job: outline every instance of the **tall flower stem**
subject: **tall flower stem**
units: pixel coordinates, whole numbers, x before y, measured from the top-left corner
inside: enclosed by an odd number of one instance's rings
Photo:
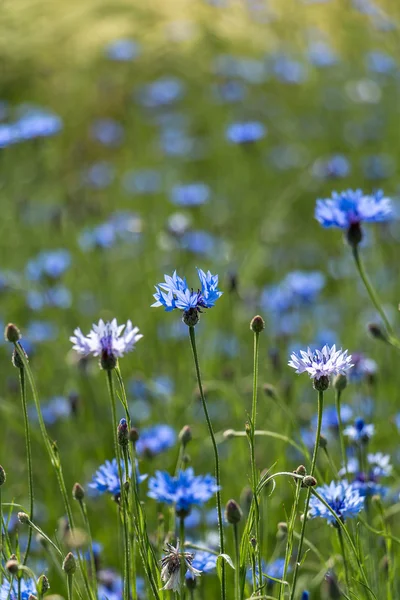
[[[218,522],[219,537],[220,553],[223,554],[225,552],[222,513],[221,494],[220,490],[221,486],[220,475],[220,467],[218,450],[216,441],[203,390],[199,364],[196,343],[195,330],[193,326],[189,326],[189,332],[195,367],[199,390],[205,416],[214,452],[216,482],[218,487],[216,495],[217,502]],[[221,596],[222,600],[226,600],[226,588],[225,567],[225,563],[224,559],[221,563]]]
[[[238,524],[234,522],[233,527],[234,536],[235,556],[235,600],[240,600],[240,582],[239,578],[240,574],[240,556],[239,537]]]
[[[342,394],[341,390],[336,390],[335,397],[335,401],[338,421],[339,435],[340,444],[343,463],[345,470],[346,478],[348,474],[348,465],[347,456],[346,443],[345,438],[343,434],[343,426],[341,418],[341,394]]]
[[[290,560],[292,553],[296,519],[298,511],[300,497],[301,487],[301,481],[296,479],[296,485],[295,496],[292,508],[292,510],[288,526],[287,538],[285,556],[284,569],[282,577],[282,581],[286,581],[287,574]],[[279,600],[283,599],[285,586],[281,583],[280,585]]]
[[[179,543],[181,550],[182,554],[180,574],[181,578],[181,596],[182,600],[186,600],[186,567],[185,562],[183,557],[185,540],[185,526],[184,517],[180,517],[179,522],[180,525],[179,530],[180,530],[179,537]]]
[[[89,551],[91,570],[91,580],[93,587],[94,585],[96,599],[98,594],[97,585],[97,579],[96,566],[93,547],[93,540],[91,532],[90,522],[88,516],[85,500],[79,500],[79,504],[83,519],[86,529],[88,535],[89,547]]]
[[[350,579],[349,575],[347,557],[346,558],[345,547],[343,538],[343,534],[341,528],[337,529],[343,560],[343,564],[345,573],[346,584],[347,588],[347,592],[349,593],[351,589],[350,584]]]
[[[19,377],[24,423],[25,435],[26,451],[28,475],[29,503],[29,516],[32,521],[33,519],[34,500],[33,483],[32,456],[30,434],[27,405],[25,371],[22,366],[19,370]],[[23,561],[24,566],[27,563],[32,539],[32,529],[29,527],[27,546]]]
[[[296,585],[302,558],[302,552],[306,526],[310,499],[311,495],[311,487],[307,489],[307,490],[302,524],[298,549],[298,553],[294,572],[290,600],[294,600],[295,597]],[[323,391],[318,391],[318,416],[317,427],[312,460],[311,464],[310,475],[314,476],[315,469],[317,458],[321,432],[323,407]]]
[[[358,248],[358,245],[353,245],[352,250],[353,255],[356,265],[357,269],[365,287],[370,298],[374,306],[380,315],[385,326],[390,335],[393,335],[393,329],[382,307],[381,303],[375,290],[365,270],[365,268],[360,256]]]

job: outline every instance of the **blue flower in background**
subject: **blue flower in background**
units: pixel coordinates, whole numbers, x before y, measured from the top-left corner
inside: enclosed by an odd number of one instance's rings
[[[98,574],[99,581],[98,590],[98,600],[121,600],[123,597],[123,580],[121,576],[112,569],[102,569]],[[145,590],[145,583],[142,577],[136,577],[136,585],[138,594],[140,599],[144,598]]]
[[[335,406],[329,406],[324,408],[322,418],[322,430],[330,429],[337,430],[339,426],[337,411]],[[340,408],[340,412],[341,420],[342,424],[347,422],[351,419],[353,412],[352,408],[346,404],[342,404]],[[312,428],[315,430],[317,423],[318,419],[318,415],[314,415],[311,421]]]
[[[283,83],[292,84],[299,84],[304,82],[307,78],[307,71],[304,65],[284,54],[277,54],[273,61],[273,70],[277,79]]]
[[[246,122],[240,122],[229,125],[226,130],[226,136],[229,141],[235,144],[246,144],[255,142],[265,137],[267,130],[265,126],[261,123],[256,121],[250,121]]]
[[[26,329],[26,337],[30,343],[39,343],[56,339],[58,332],[57,327],[53,323],[46,321],[38,321],[36,320],[29,323]]]
[[[174,429],[168,425],[160,424],[140,431],[139,439],[136,443],[136,451],[139,456],[144,456],[151,457],[171,448],[176,442],[177,437]]]
[[[366,472],[361,471],[359,461],[356,457],[351,457],[347,463],[347,473],[354,476],[352,483],[359,492],[361,496],[371,496],[376,495],[385,496],[387,489],[380,482],[381,478],[390,476],[393,467],[390,463],[390,456],[382,453],[367,454],[367,466],[368,468]],[[346,469],[344,466],[339,472],[340,476],[346,476]]]
[[[139,100],[142,105],[147,108],[156,108],[170,105],[178,101],[183,97],[185,90],[184,85],[178,78],[172,77],[163,77],[143,87],[139,94]]]
[[[121,124],[113,119],[107,118],[103,118],[101,119],[96,119],[91,127],[91,134],[92,138],[98,141],[102,144],[109,147],[118,147],[122,143],[124,136],[124,130]]]
[[[343,434],[348,437],[350,441],[356,444],[362,444],[367,443],[374,434],[375,428],[373,424],[366,424],[363,418],[356,418],[354,424],[355,425],[350,425],[344,429]]]
[[[313,380],[328,376],[340,374],[345,374],[352,366],[352,359],[351,355],[347,355],[348,351],[337,350],[335,345],[331,347],[324,346],[322,350],[311,351],[309,347],[306,353],[302,349],[298,355],[294,351],[288,364],[295,369],[297,374],[307,372]]]
[[[332,192],[331,199],[317,200],[315,212],[315,218],[325,227],[336,227],[344,229],[348,229],[351,225],[358,224],[362,222],[381,222],[390,220],[392,217],[392,204],[390,199],[383,196],[382,190],[371,195],[364,195],[362,191],[359,189],[355,191],[349,190],[340,193]]]
[[[292,271],[278,284],[267,287],[263,290],[260,301],[262,306],[273,313],[281,314],[286,312],[301,305],[310,305],[315,301],[325,284],[325,276],[318,271]]]
[[[378,368],[377,364],[374,360],[367,357],[361,353],[352,354],[353,363],[353,367],[349,373],[349,377],[350,381],[359,382],[364,380],[368,380],[372,378],[376,375]]]
[[[22,105],[19,111],[21,115],[18,120],[14,123],[15,133],[18,141],[33,139],[43,137],[49,137],[55,135],[60,132],[63,126],[62,120],[52,112],[42,108],[28,105]]]
[[[338,61],[338,57],[329,44],[321,40],[311,41],[308,47],[308,58],[311,64],[317,67],[324,68],[329,67],[335,65]]]
[[[332,481],[329,485],[325,485],[321,487],[317,487],[316,490],[343,522],[347,519],[353,517],[361,511],[364,507],[364,497],[360,495],[359,491],[353,484],[349,484],[346,480],[338,482]],[[312,518],[320,517],[326,519],[328,523],[335,525],[337,521],[332,514],[323,503],[319,501],[313,494],[310,499],[310,508],[309,517]]]
[[[102,161],[92,164],[83,174],[82,179],[84,184],[91,188],[100,190],[105,189],[110,186],[114,179],[115,175],[115,170],[114,166],[110,163],[106,161]]]
[[[115,458],[110,461],[106,460],[104,464],[100,466],[93,477],[92,481],[88,484],[88,488],[96,494],[94,495],[108,493],[117,496],[120,494],[120,484],[117,460]],[[136,473],[137,481],[140,485],[147,477],[147,475],[140,475],[137,464],[136,462]],[[126,475],[124,462],[121,458],[121,468],[123,481],[126,481]],[[131,477],[132,473],[132,468],[129,464],[129,470],[128,477]]]
[[[207,202],[210,197],[210,189],[208,185],[198,182],[200,183],[193,183],[185,185],[177,185],[172,188],[170,195],[170,200],[175,204],[179,206],[198,206]]]
[[[217,556],[218,555],[205,551],[194,550],[194,558],[192,562],[193,568],[201,572],[202,574],[214,572],[216,570]],[[195,579],[194,575],[189,569],[186,573],[186,579]],[[186,520],[185,525],[186,527]]]
[[[131,61],[135,59],[140,55],[141,51],[140,45],[136,42],[128,38],[122,38],[111,42],[108,44],[105,50],[107,57],[111,60],[122,62],[126,62]]]
[[[218,275],[212,275],[210,271],[206,273],[200,269],[197,270],[201,285],[201,289],[195,292],[192,288],[188,288],[186,281],[179,277],[175,271],[172,276],[165,275],[165,283],[161,283],[156,287],[157,292],[154,296],[156,302],[151,306],[155,307],[164,306],[166,311],[171,311],[177,308],[186,312],[192,309],[201,312],[201,308],[211,308],[222,294],[218,287]]]
[[[156,471],[155,476],[149,479],[149,489],[148,496],[158,501],[171,505],[175,505],[176,512],[185,516],[189,514],[190,510],[193,505],[201,505],[208,501],[218,490],[215,479],[212,475],[199,476],[195,476],[193,468],[189,468],[184,471],[179,471],[178,477],[173,477],[166,472]]]
[[[144,169],[140,171],[128,171],[123,175],[122,184],[124,191],[131,194],[155,194],[160,192],[162,188],[162,178],[161,173],[153,169]]]
[[[365,157],[361,160],[361,165],[366,179],[375,180],[387,179],[393,175],[396,169],[396,162],[392,156],[385,154],[380,154],[378,155],[372,155]]]
[[[60,285],[49,288],[46,291],[32,290],[27,291],[26,300],[27,306],[32,310],[38,311],[46,307],[64,308],[69,308],[72,303],[72,296],[70,291],[65,286]]]
[[[179,242],[179,246],[183,249],[190,252],[208,257],[212,257],[217,252],[218,240],[210,233],[206,231],[197,230],[193,231],[185,231],[181,236]]]
[[[45,277],[52,279],[56,279],[62,276],[71,264],[71,255],[68,250],[60,249],[58,250],[40,252],[37,257],[27,262],[26,269],[26,274],[27,278],[33,281],[38,281]]]
[[[397,66],[394,58],[385,52],[378,50],[367,52],[366,59],[366,63],[367,67],[371,72],[381,74],[391,74],[395,71]]]
[[[74,336],[69,337],[74,349],[80,354],[85,356],[91,354],[94,356],[101,356],[102,359],[110,359],[122,357],[125,353],[133,350],[136,343],[143,337],[139,332],[138,328],[132,326],[132,322],[129,319],[126,324],[119,326],[116,319],[105,323],[101,318],[96,326],[94,323],[88,336],[84,336],[80,328],[74,329]]]
[[[263,559],[262,561],[263,583],[267,583],[268,586],[272,586],[275,582],[269,578],[279,579],[279,580],[283,578],[284,571],[285,559],[280,557],[267,564]],[[250,582],[252,579],[252,571],[250,568],[247,572],[247,578]],[[256,572],[257,584],[260,585],[259,578],[259,573],[257,565],[256,568]],[[290,572],[291,568],[289,565],[288,571]]]
[[[55,396],[47,403],[42,403],[41,406],[43,419],[46,424],[50,426],[56,423],[58,420],[68,418],[72,413],[72,408],[71,403],[69,399],[63,396]],[[36,421],[38,420],[36,409],[32,406],[29,412],[32,419]]]
[[[310,595],[308,591],[306,590],[305,589],[302,593],[301,600],[308,600],[310,599]]]
[[[35,580],[22,578],[21,580],[21,596],[19,596],[18,591],[18,582],[14,579],[12,586],[9,581],[4,581],[0,589],[0,600],[29,600],[30,596],[32,595],[36,597],[36,585],[34,581]]]
[[[343,178],[349,175],[351,168],[349,160],[344,156],[340,154],[337,154],[327,159],[319,159],[313,164],[312,171],[314,176],[320,179],[332,179]]]

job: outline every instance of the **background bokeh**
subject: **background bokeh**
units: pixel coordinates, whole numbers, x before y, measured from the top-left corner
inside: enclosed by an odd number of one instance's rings
[[[397,208],[399,148],[399,44],[400,4],[394,1],[350,0],[147,1],[76,1],[13,0],[2,4],[0,31],[0,276],[1,320],[18,323],[48,417],[49,430],[59,447],[69,488],[76,481],[86,484],[99,464],[114,454],[106,381],[95,360],[80,365],[68,339],[77,325],[86,333],[97,319],[133,320],[145,337],[121,363],[135,424],[139,429],[153,423],[168,423],[178,431],[187,423],[194,428],[190,454],[196,473],[212,472],[212,454],[196,389],[188,335],[177,314],[150,308],[155,285],[175,269],[196,287],[196,266],[219,274],[223,296],[214,309],[203,315],[197,328],[201,366],[216,432],[243,427],[251,406],[252,338],[248,323],[255,313],[263,314],[267,326],[261,342],[260,382],[275,385],[281,402],[260,396],[258,428],[282,432],[298,441],[316,410],[314,393],[305,376],[297,380],[286,365],[290,349],[336,342],[354,352],[362,351],[377,362],[377,381],[356,383],[345,393],[354,413],[374,420],[377,430],[372,449],[390,453],[398,470],[396,414],[399,384],[396,356],[368,336],[366,324],[376,319],[339,231],[323,230],[313,218],[315,199],[345,188],[383,189]],[[7,500],[27,504],[27,484],[24,439],[16,370],[11,366],[9,346],[4,342],[1,352],[0,461],[8,473]],[[366,231],[363,252],[367,266],[392,319],[397,319],[399,225],[397,221]],[[62,513],[62,504],[32,410],[35,487],[42,527],[51,535]],[[283,316],[267,299],[288,271],[320,271],[326,279],[318,299]],[[238,498],[251,477],[246,439],[221,442],[223,499]],[[94,538],[103,544],[103,563],[118,569],[121,561],[116,548],[116,511],[109,498],[90,500],[89,509]],[[275,490],[264,506],[264,554],[266,561],[285,551],[276,540],[276,527],[290,509],[293,489],[286,481]],[[260,468],[294,469],[302,459],[281,442],[267,438],[258,440],[257,461]],[[141,463],[141,472],[175,469],[178,447]],[[217,579],[211,576],[202,582],[202,598],[217,597]],[[309,584],[321,569],[308,560],[303,578]],[[150,522],[155,524],[158,507],[152,499],[145,503]],[[325,539],[330,529],[312,523],[313,535]],[[210,530],[205,523],[192,537],[203,540]],[[327,542],[321,550],[327,560],[333,550]],[[50,570],[54,592],[60,576]],[[339,461],[339,448],[334,441],[331,454]],[[46,259],[41,252],[63,251]],[[312,597],[319,598],[319,580]]]

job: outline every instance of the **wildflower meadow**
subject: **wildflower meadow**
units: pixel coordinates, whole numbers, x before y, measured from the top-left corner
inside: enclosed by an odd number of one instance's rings
[[[400,302],[398,245],[400,241],[400,193],[399,164],[400,4],[394,0],[155,0],[71,0],[67,2],[16,0],[0,8],[0,224],[1,372],[0,411],[0,600],[400,600],[400,404],[399,400]]]

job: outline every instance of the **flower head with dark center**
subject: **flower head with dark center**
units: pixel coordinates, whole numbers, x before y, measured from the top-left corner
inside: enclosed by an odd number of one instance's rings
[[[87,336],[84,336],[80,328],[74,329],[74,336],[70,337],[70,341],[74,344],[73,349],[83,356],[91,354],[96,357],[100,356],[101,367],[106,369],[115,367],[118,359],[128,352],[132,351],[137,341],[143,337],[139,332],[138,327],[133,327],[130,319],[126,324],[118,326],[116,319],[105,323],[101,318],[98,324],[93,324],[93,328]]]
[[[348,230],[351,226],[358,225],[363,222],[381,222],[390,220],[392,217],[392,204],[390,199],[384,196],[382,190],[367,196],[359,189],[354,191],[349,189],[340,193],[333,192],[330,199],[318,199],[315,211],[315,217],[323,227],[335,227]]]
[[[321,487],[317,487],[316,490],[319,494],[333,510],[336,514],[343,522],[348,518],[354,517],[357,514],[364,508],[364,499],[355,485],[349,484],[347,480],[337,482],[332,481],[329,485],[325,485]],[[312,518],[320,517],[326,519],[328,523],[335,525],[337,524],[335,517],[321,501],[313,495],[310,499],[310,508],[309,517]]]
[[[171,544],[167,543],[166,547],[164,550],[165,554],[161,560],[162,569],[161,570],[161,578],[165,585],[162,589],[165,590],[180,591],[180,578],[181,564],[183,560],[191,577],[197,577],[201,575],[201,571],[192,566],[195,554],[188,552],[181,552],[179,548],[179,540],[176,547]]]
[[[352,356],[348,355],[348,351],[336,350],[335,344],[331,347],[326,345],[320,350],[312,351],[309,347],[307,351],[300,350],[300,354],[293,352],[288,365],[295,369],[297,374],[307,372],[312,379],[316,380],[338,374],[345,374],[352,366]]]
[[[211,475],[199,476],[195,476],[192,468],[189,468],[184,471],[179,471],[178,476],[173,477],[166,472],[157,471],[154,477],[150,478],[149,483],[149,491],[148,496],[160,502],[175,506],[176,513],[185,518],[190,512],[192,505],[201,505],[208,501],[218,490],[215,478]]]

